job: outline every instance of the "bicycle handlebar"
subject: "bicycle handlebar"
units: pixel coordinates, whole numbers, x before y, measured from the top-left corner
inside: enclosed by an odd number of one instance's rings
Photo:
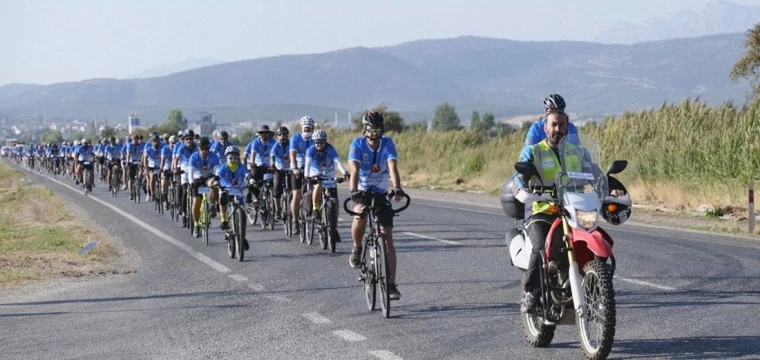
[[[343,205],[344,209],[349,215],[354,216],[362,216],[366,214],[370,210],[370,206],[365,206],[360,214],[353,211],[348,208],[348,202],[352,200],[351,197],[345,198],[345,200]],[[401,196],[407,200],[404,205],[400,207],[395,209],[391,208],[394,215],[399,213],[407,209],[410,204],[411,199],[408,194],[405,193]],[[364,193],[364,198],[371,195],[370,193]],[[387,199],[391,194],[386,194]]]

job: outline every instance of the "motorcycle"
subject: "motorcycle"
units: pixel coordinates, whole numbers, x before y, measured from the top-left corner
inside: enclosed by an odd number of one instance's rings
[[[546,347],[551,343],[557,325],[578,325],[581,347],[588,359],[606,359],[610,351],[615,336],[616,315],[613,276],[615,269],[615,258],[612,251],[614,242],[610,235],[599,226],[599,215],[612,224],[618,225],[624,223],[630,215],[631,207],[630,197],[622,184],[610,175],[622,172],[627,166],[627,160],[614,160],[606,172],[601,172],[599,146],[591,139],[580,139],[574,134],[560,140],[558,156],[561,164],[561,170],[557,172],[553,186],[544,186],[539,172],[532,162],[517,162],[514,168],[529,181],[530,192],[520,192],[518,198],[525,206],[525,220],[535,211],[557,215],[546,238],[544,251],[539,254],[540,291],[535,308],[521,315],[529,343],[535,347]],[[512,265],[526,272],[532,247],[526,228],[526,221],[517,221],[517,234],[508,242]],[[615,190],[615,196],[611,196],[610,183]],[[523,276],[522,289],[527,279]]]

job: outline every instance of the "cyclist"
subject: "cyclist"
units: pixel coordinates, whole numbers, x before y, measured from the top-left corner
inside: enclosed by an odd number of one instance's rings
[[[219,139],[211,145],[211,151],[215,153],[220,160],[220,165],[225,164],[225,156],[226,148],[230,146],[229,139],[229,135],[227,131],[219,131]]]
[[[154,177],[159,173],[160,169],[161,147],[161,138],[157,132],[152,132],[149,144],[150,146],[145,147],[143,155],[142,164],[143,168],[147,170],[147,175],[149,191],[147,201],[151,201],[156,196],[155,181]]]
[[[51,159],[51,168],[52,168],[54,172],[60,170],[60,155],[61,157],[59,145],[57,143],[53,143],[50,148],[50,152],[49,155]]]
[[[295,134],[291,137],[289,146],[291,169],[293,169],[292,182],[292,192],[293,198],[291,204],[292,217],[296,223],[299,219],[300,205],[302,197],[304,160],[305,152],[314,143],[311,139],[315,123],[313,119],[309,116],[305,116],[300,119],[299,124],[301,129],[300,133]],[[298,235],[301,231],[297,226],[294,230],[294,235]]]
[[[268,125],[261,125],[257,131],[258,137],[249,143],[246,148],[247,157],[252,171],[251,175],[253,179],[257,184],[262,181],[265,173],[269,170],[270,164],[270,156],[272,149],[277,142],[270,137],[275,133],[269,129]],[[249,186],[250,191],[247,195],[247,204],[253,202],[254,208],[258,203],[258,197],[260,193],[258,186]]]
[[[82,141],[82,146],[77,149],[75,154],[77,162],[77,178],[85,182],[89,191],[92,191],[93,177],[94,147],[90,146],[90,141],[85,137]],[[82,174],[85,168],[89,171],[89,175],[88,179],[82,179]],[[89,164],[85,165],[85,162],[89,162]],[[79,181],[76,183],[79,184]]]
[[[211,188],[210,194],[211,210],[210,216],[215,217],[217,202],[217,189],[215,185],[218,185],[217,171],[219,167],[219,161],[216,155],[210,152],[210,142],[208,138],[204,136],[200,138],[198,146],[198,152],[193,153],[189,160],[188,173],[188,179],[192,181],[192,213],[195,227],[194,232],[194,237],[200,237],[200,215],[201,197],[198,192],[199,187],[207,187]]]
[[[327,142],[327,134],[325,130],[319,129],[314,131],[313,138],[314,144],[306,150],[304,176],[307,179],[313,176],[317,176],[330,179],[331,180],[322,180],[321,185],[318,181],[311,190],[311,197],[307,190],[305,195],[307,202],[303,205],[307,207],[307,216],[311,216],[313,212],[318,211],[321,203],[322,186],[325,187],[327,196],[335,199],[335,203],[338,204],[336,183],[333,179],[336,177],[335,168],[337,167],[344,178],[348,177],[348,173],[342,163],[339,155],[333,146]],[[337,210],[333,215],[333,224],[337,224]],[[318,212],[315,216],[319,216]]]
[[[116,138],[112,136],[109,140],[109,144],[106,146],[105,151],[107,163],[107,178],[109,191],[113,190],[112,185],[112,175],[114,167],[118,169],[121,165],[121,145],[116,143]]]
[[[168,188],[169,182],[172,176],[171,170],[172,156],[172,150],[176,147],[177,139],[176,135],[172,135],[167,139],[167,144],[162,147],[160,154],[161,183],[161,193],[166,201],[167,209],[169,205],[170,205],[168,201]]]
[[[281,126],[277,132],[277,143],[272,150],[270,162],[271,166],[277,170],[274,179],[274,184],[273,195],[276,200],[275,203],[275,219],[279,220],[282,219],[281,211],[287,211],[287,209],[281,209],[281,203],[280,201],[286,181],[291,184],[291,177],[290,175],[291,163],[289,159],[289,129],[285,126]]]
[[[193,130],[187,129],[182,136],[183,142],[178,145],[175,145],[173,152],[172,167],[172,173],[176,175],[180,174],[180,193],[178,199],[180,203],[180,216],[187,215],[185,213],[186,205],[186,194],[189,185],[188,174],[190,163],[190,159],[193,154],[198,152],[198,148],[195,143]],[[185,217],[183,217],[183,226],[189,227],[191,224],[186,223]]]
[[[248,172],[246,167],[240,164],[240,153],[237,147],[230,145],[225,150],[226,163],[222,164],[216,174],[219,179],[220,188],[229,189],[234,188],[239,189],[240,195],[246,187],[246,179]],[[229,230],[229,225],[227,219],[227,212],[229,200],[229,191],[225,190],[220,195],[219,204],[219,208],[221,216],[221,223],[220,228],[223,230]],[[247,240],[244,238],[244,251],[249,249]],[[244,200],[241,195],[240,202],[245,206]],[[243,226],[245,226],[245,222],[243,219]]]
[[[399,201],[404,193],[401,187],[401,182],[397,167],[397,155],[395,145],[392,139],[383,135],[384,129],[384,118],[380,112],[369,111],[362,117],[363,129],[363,136],[355,138],[350,147],[348,157],[350,172],[350,183],[351,197],[355,204],[354,212],[361,212],[363,207],[369,205],[372,197],[376,205],[391,207],[387,196],[393,197],[395,201]],[[387,251],[389,270],[388,294],[390,299],[399,300],[401,295],[395,283],[396,267],[396,256],[392,233],[394,214],[390,211],[378,211],[377,218],[381,232],[384,236],[387,244]],[[351,266],[355,268],[360,266],[361,247],[366,225],[366,218],[355,217],[352,224],[353,249],[349,261]],[[393,187],[392,191],[388,194],[389,179]]]
[[[126,161],[129,171],[128,180],[127,184],[129,189],[131,189],[138,177],[140,170],[140,164],[144,147],[139,142],[139,135],[132,133],[131,142],[127,143],[124,152],[126,157]],[[130,191],[130,200],[134,200],[134,194]],[[138,189],[134,192],[137,193]]]

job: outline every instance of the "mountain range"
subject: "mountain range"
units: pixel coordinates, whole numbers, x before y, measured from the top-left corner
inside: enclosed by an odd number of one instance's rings
[[[570,41],[519,41],[467,36],[445,39],[412,41],[393,46],[374,48],[357,47],[318,54],[290,55],[223,63],[158,77],[139,79],[94,79],[41,86],[8,85],[0,87],[0,117],[34,113],[34,109],[46,112],[48,116],[91,118],[94,113],[124,120],[129,112],[136,111],[148,122],[164,120],[171,108],[214,112],[218,121],[227,122],[262,119],[275,120],[300,117],[306,111],[316,118],[332,119],[335,112],[358,111],[385,102],[413,121],[423,117],[431,118],[435,106],[443,102],[454,104],[464,120],[471,110],[489,111],[505,116],[540,112],[542,98],[551,93],[560,93],[567,99],[569,111],[591,114],[613,113],[655,106],[697,96],[713,104],[727,100],[743,101],[750,88],[746,82],[733,83],[728,77],[731,67],[743,54],[745,33],[728,34],[619,45]]]

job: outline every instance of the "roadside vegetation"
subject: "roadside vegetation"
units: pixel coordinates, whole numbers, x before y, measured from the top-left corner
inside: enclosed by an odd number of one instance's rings
[[[41,280],[69,276],[81,276],[97,274],[103,270],[106,263],[118,256],[115,247],[98,231],[70,213],[48,188],[30,183],[24,180],[25,174],[10,167],[5,162],[0,162],[0,184],[5,184],[0,190],[0,288],[15,286],[33,280]],[[95,250],[84,256],[78,255],[79,251],[91,239],[100,241]]]

